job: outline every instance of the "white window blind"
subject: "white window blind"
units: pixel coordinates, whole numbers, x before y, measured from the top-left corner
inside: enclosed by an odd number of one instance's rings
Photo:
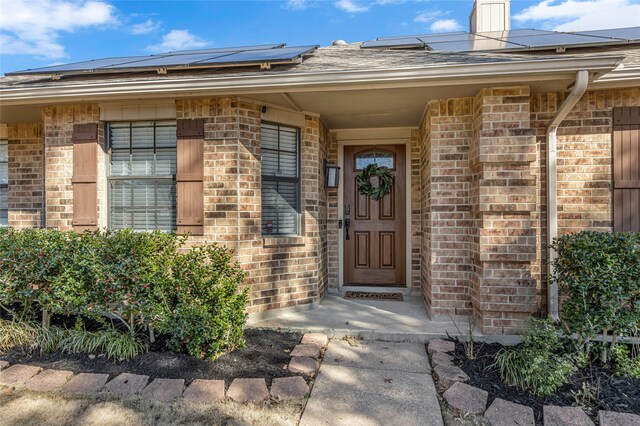
[[[0,227],[4,227],[8,226],[8,140],[0,140]]]
[[[299,233],[300,192],[299,156],[300,150],[299,129],[267,123],[263,123],[261,129],[262,177],[262,234],[267,235],[295,235]]]
[[[174,230],[176,226],[176,194],[175,190],[176,156],[176,121],[158,121],[156,122],[128,122],[110,123],[107,128],[110,155],[109,186],[109,226],[113,229],[131,228],[137,230]]]

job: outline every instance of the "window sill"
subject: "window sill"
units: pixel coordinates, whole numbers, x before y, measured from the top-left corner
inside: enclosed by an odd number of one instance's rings
[[[269,237],[263,236],[263,248],[277,247],[300,246],[305,246],[305,237],[301,236],[273,236]]]

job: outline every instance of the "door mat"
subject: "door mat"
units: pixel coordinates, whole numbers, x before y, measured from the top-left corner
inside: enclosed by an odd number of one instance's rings
[[[403,297],[402,293],[394,293],[390,292],[384,293],[375,292],[353,291],[347,291],[345,295],[345,299],[354,299],[377,300],[384,300],[403,301]]]

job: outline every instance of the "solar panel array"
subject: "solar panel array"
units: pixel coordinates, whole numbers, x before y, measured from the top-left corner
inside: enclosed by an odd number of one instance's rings
[[[360,48],[397,49],[421,49],[433,51],[461,52],[478,51],[514,51],[560,49],[579,47],[621,45],[629,43],[640,43],[640,27],[632,27],[606,30],[600,30],[580,32],[560,32],[529,29],[519,29],[506,31],[479,33],[460,32],[398,37],[382,37],[375,40],[364,42]]]
[[[142,71],[163,68],[169,69],[206,68],[224,66],[241,66],[265,64],[275,64],[294,63],[301,60],[305,56],[313,53],[319,46],[306,46],[288,47],[284,44],[267,44],[269,45],[248,46],[232,48],[225,48],[179,51],[147,56],[117,57],[86,61],[7,73],[7,75],[34,74],[68,74],[101,73],[129,71]]]

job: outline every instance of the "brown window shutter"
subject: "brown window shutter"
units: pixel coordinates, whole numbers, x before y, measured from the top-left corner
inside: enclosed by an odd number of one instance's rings
[[[89,123],[87,124],[74,124],[72,137],[73,147],[73,175],[72,179],[73,189],[73,228],[78,232],[82,232],[86,230],[95,230],[98,224],[97,215],[97,133],[98,126],[97,123]]]
[[[176,177],[177,187],[177,210],[176,215],[178,233],[190,233],[194,235],[204,235],[204,123],[204,119],[182,119],[177,121],[177,173]]]
[[[614,212],[614,232],[640,232],[640,111],[640,107],[622,107],[614,108],[613,139],[613,190]]]

